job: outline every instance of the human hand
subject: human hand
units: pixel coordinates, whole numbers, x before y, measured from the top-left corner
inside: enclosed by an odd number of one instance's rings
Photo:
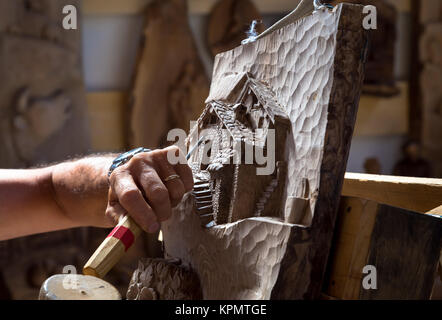
[[[178,147],[174,146],[171,147],[137,154],[129,161],[125,164],[115,169],[110,176],[110,185],[106,215],[115,224],[123,214],[129,214],[138,224],[143,230],[150,233],[154,233],[160,229],[160,223],[170,218],[172,213],[172,208],[179,204],[185,194],[193,189],[193,177],[192,172],[187,163],[184,155]],[[168,159],[168,153],[175,157],[179,157],[179,163],[172,165]]]

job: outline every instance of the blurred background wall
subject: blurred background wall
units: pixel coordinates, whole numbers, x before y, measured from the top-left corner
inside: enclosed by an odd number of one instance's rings
[[[124,1],[125,5],[120,4],[116,1],[108,1],[104,4],[97,0],[86,0],[84,4],[83,37],[83,51],[85,82],[89,99],[89,108],[92,121],[93,137],[93,146],[95,151],[104,151],[121,148],[124,139],[113,132],[106,135],[108,128],[103,132],[103,119],[113,124],[113,130],[124,132],[115,117],[125,110],[117,104],[130,90],[135,69],[137,52],[143,28],[142,1]],[[365,172],[364,163],[368,158],[376,158],[380,165],[380,173],[391,174],[395,164],[402,156],[401,147],[408,137],[409,129],[409,84],[412,47],[411,37],[413,25],[410,0],[385,0],[394,6],[398,13],[396,22],[397,40],[394,44],[394,77],[400,90],[398,95],[388,98],[364,95],[361,100],[357,124],[348,165],[348,171]],[[210,78],[213,59],[207,44],[207,27],[210,17],[210,13],[216,1],[207,1],[189,0],[189,22],[208,77]],[[262,16],[265,25],[269,26],[295,7],[298,1],[281,0],[275,1],[255,0],[255,4]],[[100,104],[107,99],[107,107]],[[105,109],[109,114],[104,114]]]

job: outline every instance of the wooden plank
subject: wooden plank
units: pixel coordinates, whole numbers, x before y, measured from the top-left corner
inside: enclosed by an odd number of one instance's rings
[[[88,114],[91,131],[92,147],[94,152],[101,152],[120,151],[124,149],[124,137],[123,116],[124,108],[127,104],[127,94],[121,91],[110,91],[106,92],[92,92],[87,94]]]
[[[363,277],[363,269],[367,263],[367,258],[371,242],[371,236],[375,223],[378,210],[378,204],[372,201],[362,199],[346,197],[342,197],[338,217],[333,246],[329,262],[326,286],[326,294],[339,299],[352,300],[358,299]]]
[[[150,0],[83,0],[83,10],[85,14],[92,15],[141,14]],[[253,0],[261,13],[265,14],[283,13],[293,10],[299,2],[299,0]],[[211,10],[217,1],[218,0],[189,0],[189,10],[191,14],[208,14]],[[396,6],[399,11],[404,12],[410,12],[410,0],[388,0]]]
[[[401,92],[399,95],[389,98],[385,98],[373,96],[363,95],[361,97],[358,113],[354,136],[369,136],[392,135],[397,135],[406,134],[408,131],[408,111],[409,107],[408,98],[409,95],[407,82],[399,82],[397,85]]]
[[[426,213],[441,205],[442,201],[442,180],[438,179],[386,176],[373,175],[353,173],[346,173],[345,180],[342,192],[344,196],[356,197],[375,201],[382,204],[386,204],[397,207],[422,213]]]
[[[372,201],[356,198],[342,197],[332,250],[327,271],[325,294],[340,299],[348,300],[363,299],[428,299],[433,286],[440,255],[441,244],[442,220],[438,217],[412,212],[397,208],[378,204]],[[373,265],[377,271],[377,290],[370,290],[362,287],[362,283],[365,276],[362,269],[368,265]]]
[[[438,216],[441,216],[442,218],[442,205],[428,212],[427,214]]]
[[[360,298],[369,300],[400,299],[412,299],[425,300],[430,299],[438,266],[442,241],[442,220],[428,215],[424,215],[400,209],[382,205],[379,210],[373,232],[369,255],[367,264],[376,267],[377,275],[377,290],[368,290],[361,288]]]

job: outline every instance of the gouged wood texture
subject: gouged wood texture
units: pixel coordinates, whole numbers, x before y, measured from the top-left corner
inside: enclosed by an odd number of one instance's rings
[[[213,84],[229,73],[251,72],[255,78],[268,83],[275,93],[281,105],[286,107],[287,112],[292,122],[292,137],[289,141],[289,150],[288,185],[289,195],[299,197],[303,196],[303,190],[297,177],[308,177],[312,193],[319,188],[319,172],[327,120],[327,108],[333,82],[333,64],[339,15],[326,12],[318,12],[314,16],[310,16],[293,25],[284,28],[276,32],[272,37],[273,41],[267,41],[267,37],[256,42],[239,47],[231,51],[221,54],[216,57],[213,75]]]
[[[320,179],[319,188],[312,224],[310,229],[307,249],[295,226],[292,231],[287,252],[284,257],[281,267],[280,275],[273,291],[272,298],[277,299],[312,299],[319,296],[323,277],[331,243],[339,200],[354,127],[364,74],[364,65],[367,49],[367,35],[362,26],[363,15],[361,6],[343,4],[335,8],[335,12],[340,12],[341,16],[336,36],[336,43],[333,76],[333,85],[331,92],[327,118],[322,160],[318,167]],[[288,179],[300,179],[292,175]],[[287,283],[292,283],[294,287],[287,285]],[[310,266],[310,270],[304,266]]]
[[[187,197],[185,201],[177,208],[169,221],[162,226],[166,254],[166,258],[172,257],[181,258],[184,264],[190,264],[200,279],[204,299],[220,299],[224,300],[237,299],[269,299],[274,284],[278,274],[279,264],[285,252],[286,245],[290,230],[290,225],[284,224],[276,220],[261,218],[253,218],[226,225],[219,226],[209,229],[201,228],[201,222],[199,218],[193,211],[194,202],[192,197]]]
[[[191,202],[180,208],[163,227],[166,253],[171,256],[182,259],[184,263],[191,265],[201,278],[204,298],[245,299],[312,299],[319,296],[331,242],[335,219],[361,90],[366,43],[366,34],[362,27],[362,6],[340,5],[333,11],[319,11],[254,42],[216,56],[213,80],[213,89],[223,76],[249,71],[253,77],[268,84],[272,89],[290,116],[293,131],[288,141],[286,158],[289,163],[289,175],[286,196],[305,197],[305,179],[308,179],[313,216],[312,227],[303,227],[262,219],[249,219],[207,230],[201,229],[197,217],[193,216]]]
[[[202,297],[201,289],[198,277],[190,268],[181,265],[179,260],[151,259],[144,259],[139,262],[138,268],[133,275],[126,295],[128,300],[200,300]]]

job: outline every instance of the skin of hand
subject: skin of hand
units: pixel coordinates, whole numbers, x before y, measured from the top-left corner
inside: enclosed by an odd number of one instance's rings
[[[169,219],[172,213],[172,208],[178,205],[185,194],[193,189],[193,177],[192,172],[187,164],[184,154],[176,147],[170,147],[165,149],[152,151],[148,153],[141,153],[134,156],[130,161],[114,170],[110,177],[110,185],[106,215],[114,224],[123,214],[129,214],[139,225],[145,231],[151,233],[157,232],[160,228],[160,223]],[[173,165],[168,161],[168,153],[170,152],[180,159],[179,164]],[[164,182],[166,178],[177,174],[180,178]]]
[[[183,153],[176,146],[136,155],[129,161],[115,170],[108,179],[108,170],[117,155],[95,156],[66,162],[44,168],[20,170],[0,170],[0,241],[28,235],[84,226],[105,227],[113,227],[122,214],[128,214],[147,232],[156,232],[161,222],[166,220],[172,215],[172,208],[178,204],[185,193],[193,189],[193,179],[191,170],[186,163]],[[167,156],[170,151],[180,158],[179,164],[173,165],[169,162]],[[181,178],[165,182],[166,178],[176,173]]]

